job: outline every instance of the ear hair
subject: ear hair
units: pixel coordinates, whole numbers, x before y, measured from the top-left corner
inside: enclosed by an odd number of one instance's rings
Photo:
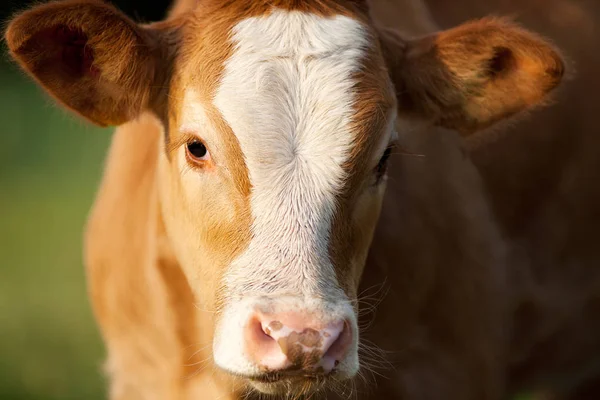
[[[512,116],[523,110],[544,104],[549,93],[561,82],[565,68],[561,55],[549,42],[505,19],[495,18],[486,18],[466,23],[456,28],[415,39],[403,40],[395,31],[381,30],[382,47],[396,91],[399,103],[399,112],[433,121],[437,124],[456,130],[466,135],[487,127],[501,120]]]
[[[67,0],[47,3],[17,15],[10,23],[5,34],[10,53],[23,69],[63,105],[99,125],[118,125],[136,117],[142,110],[153,106],[156,83],[164,78],[163,66],[165,62],[160,30],[140,27],[112,6],[98,0]]]

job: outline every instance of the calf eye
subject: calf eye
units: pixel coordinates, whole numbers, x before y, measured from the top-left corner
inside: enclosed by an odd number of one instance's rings
[[[186,155],[188,159],[191,163],[200,164],[205,161],[209,160],[209,153],[204,143],[198,140],[194,140],[186,144]]]
[[[385,174],[387,170],[388,160],[391,154],[392,148],[391,146],[385,149],[385,151],[377,165],[374,172],[375,172],[377,183],[379,183],[381,179]]]

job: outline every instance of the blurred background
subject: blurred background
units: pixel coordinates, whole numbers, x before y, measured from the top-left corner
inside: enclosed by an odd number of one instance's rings
[[[81,250],[83,229],[103,168],[103,161],[110,139],[111,129],[98,129],[73,118],[53,105],[49,99],[9,61],[3,42],[0,48],[0,118],[2,125],[0,136],[0,319],[0,400],[32,400],[105,399],[105,387],[101,372],[104,352],[87,297]],[[519,163],[538,151],[538,166],[548,179],[560,175],[553,168],[556,158],[564,156],[576,146],[597,149],[597,95],[600,91],[598,41],[596,21],[600,20],[600,2],[595,0],[427,0],[435,20],[444,29],[469,19],[489,14],[511,15],[528,27],[552,39],[566,54],[577,76],[558,97],[556,106],[535,114],[531,119],[519,124],[503,142],[496,146],[483,146],[471,154],[487,179],[500,179],[519,170]],[[147,22],[162,19],[170,0],[110,0],[137,21]],[[514,187],[509,179],[500,192],[492,194],[500,212],[511,205],[507,193],[523,193],[529,189]],[[0,0],[0,20],[7,21],[13,13],[30,5],[30,0]],[[372,0],[389,4],[395,0]],[[493,165],[501,165],[499,172],[493,169]],[[493,160],[488,166],[482,160]]]
[[[81,250],[84,224],[101,176],[104,156],[109,144],[111,129],[98,129],[76,119],[59,109],[28,79],[9,60],[2,41],[0,66],[0,210],[0,400],[93,400],[106,398],[101,372],[104,352],[87,297]],[[152,21],[162,18],[169,1],[123,1],[112,1],[137,21]],[[33,1],[1,0],[0,5],[0,21],[7,21],[13,13],[29,6]]]

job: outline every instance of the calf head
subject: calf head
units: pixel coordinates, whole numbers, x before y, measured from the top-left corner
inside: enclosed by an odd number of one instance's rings
[[[558,53],[544,40],[506,21],[494,19],[477,21],[423,38],[403,39],[397,33],[378,29],[368,17],[366,5],[357,0],[236,0],[232,1],[200,0],[196,8],[174,19],[151,25],[137,25],[107,4],[94,0],[69,0],[41,5],[14,18],[5,34],[12,55],[57,101],[98,125],[117,125],[135,118],[142,112],[153,112],[162,122],[164,133],[157,177],[163,221],[173,249],[201,308],[216,311],[211,333],[215,364],[263,393],[317,389],[323,381],[351,379],[359,369],[357,314],[357,290],[380,209],[385,188],[387,163],[396,139],[395,122],[424,120],[469,134],[541,102],[562,78],[563,64]]]

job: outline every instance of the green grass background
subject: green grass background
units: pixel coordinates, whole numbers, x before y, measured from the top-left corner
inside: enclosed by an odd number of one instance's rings
[[[110,138],[110,131],[94,128],[73,118],[59,109],[13,66],[6,62],[0,62],[0,313],[0,400],[37,400],[100,399],[105,398],[101,373],[103,350],[86,295],[85,272],[82,263],[82,232],[101,174],[103,160]]]

